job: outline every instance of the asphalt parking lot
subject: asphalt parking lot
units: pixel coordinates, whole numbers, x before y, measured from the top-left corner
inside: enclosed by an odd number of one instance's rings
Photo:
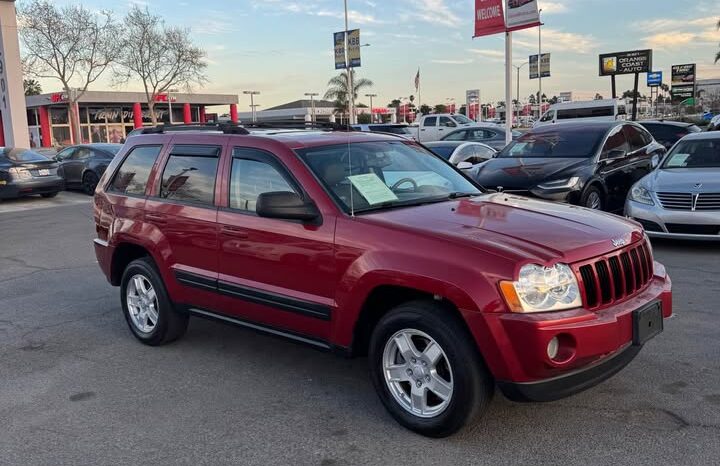
[[[377,398],[368,377],[365,359],[347,360],[288,342],[201,319],[192,320],[186,338],[166,347],[152,348],[139,344],[129,333],[120,311],[119,291],[107,284],[96,263],[91,244],[94,233],[89,196],[65,192],[57,198],[2,202],[0,211],[0,464],[34,465],[89,464],[299,464],[306,465],[377,464],[716,464],[720,454],[720,341],[720,245],[664,242],[654,242],[655,258],[665,263],[674,281],[675,318],[666,322],[665,332],[650,342],[626,369],[602,385],[571,398],[547,404],[515,404],[497,394],[485,418],[473,428],[448,439],[431,440],[404,430],[391,419]]]

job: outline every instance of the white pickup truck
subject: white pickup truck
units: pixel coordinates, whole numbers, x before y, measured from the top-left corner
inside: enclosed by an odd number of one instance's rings
[[[412,125],[407,128],[416,140],[422,142],[428,142],[441,140],[447,134],[457,129],[465,127],[477,126],[479,124],[460,114],[437,114],[423,115]]]

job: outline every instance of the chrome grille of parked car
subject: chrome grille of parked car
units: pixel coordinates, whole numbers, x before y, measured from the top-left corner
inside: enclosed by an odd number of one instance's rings
[[[692,195],[688,193],[657,192],[657,196],[663,208],[671,210],[692,210]]]
[[[575,265],[576,273],[579,277],[585,305],[589,309],[594,309],[616,303],[635,294],[648,284],[654,273],[652,253],[645,240],[606,256]]]
[[[697,194],[697,199],[693,198],[694,194],[690,193],[657,192],[657,196],[661,204],[665,209],[672,210],[720,210],[720,193],[703,193]]]

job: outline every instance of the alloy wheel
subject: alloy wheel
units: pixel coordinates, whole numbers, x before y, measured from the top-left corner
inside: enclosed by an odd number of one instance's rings
[[[411,414],[424,418],[432,418],[442,413],[449,406],[453,393],[453,380],[452,370],[446,354],[440,345],[426,333],[415,329],[404,329],[397,332],[386,342],[382,359],[385,382],[398,404]]]
[[[133,326],[139,331],[143,333],[151,333],[155,328],[158,322],[159,310],[158,301],[156,293],[148,278],[140,274],[133,275],[127,285],[126,296],[126,300],[129,313]]]
[[[586,202],[586,207],[595,210],[601,210],[602,201],[599,193],[592,191],[588,196]]]

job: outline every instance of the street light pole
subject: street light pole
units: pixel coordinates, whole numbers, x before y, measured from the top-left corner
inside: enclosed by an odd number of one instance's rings
[[[528,62],[526,62],[518,66],[517,65],[513,65],[514,69],[515,67],[517,71],[517,112],[517,123],[519,127],[520,119],[520,71],[522,67],[528,64]]]
[[[538,53],[538,77],[539,81],[538,104],[538,121],[542,115],[542,67],[541,63],[542,55],[542,38],[541,34],[542,22],[540,21],[538,28],[538,46],[539,44]],[[543,10],[539,8],[539,18]]]
[[[355,124],[354,113],[354,86],[352,69],[349,62],[349,40],[348,17],[348,4],[347,0],[344,0],[344,9],[345,31],[345,61],[347,77],[347,83],[349,96],[348,98],[349,124]]]
[[[370,111],[371,123],[373,123],[373,98],[378,96],[376,95],[378,94],[365,94],[366,97],[369,97],[370,101]]]
[[[310,92],[303,95],[308,96],[309,96],[311,101],[311,111],[312,121],[316,123],[316,114],[315,110],[314,97],[319,95],[318,93],[314,93]]]
[[[252,120],[253,123],[257,122],[256,113],[256,106],[254,103],[254,97],[255,95],[259,95],[261,93],[258,91],[249,90],[247,91],[243,91],[243,94],[250,95],[251,102]]]
[[[179,92],[178,91],[177,89],[168,89],[166,92],[167,97],[168,101],[169,111],[169,124],[171,125],[173,124],[172,115],[172,100],[171,93],[175,92]]]

